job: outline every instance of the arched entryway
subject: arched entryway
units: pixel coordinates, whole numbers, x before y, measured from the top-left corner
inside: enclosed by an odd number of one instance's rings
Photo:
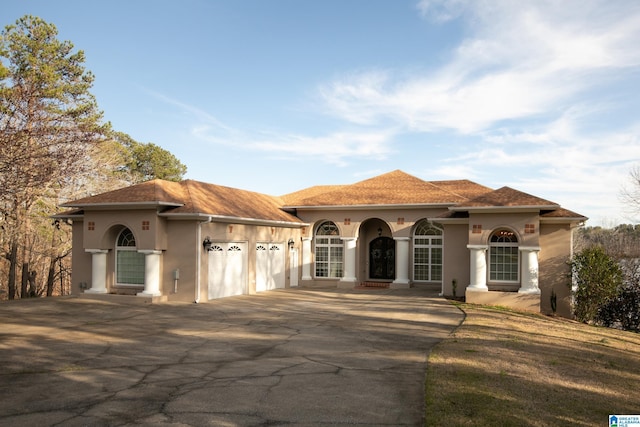
[[[361,282],[392,282],[396,277],[396,243],[393,237],[391,229],[387,222],[379,218],[370,218],[362,223],[360,227],[358,240],[359,244],[360,268],[360,278]]]
[[[370,279],[387,280],[391,280],[395,279],[395,242],[392,238],[385,236],[380,236],[371,241],[369,245],[369,275]]]

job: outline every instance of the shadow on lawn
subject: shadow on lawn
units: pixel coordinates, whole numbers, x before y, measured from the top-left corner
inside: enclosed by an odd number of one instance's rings
[[[634,391],[640,382],[640,335],[626,332],[601,328],[541,316],[462,305],[467,314],[464,324],[450,337],[434,349],[429,360],[427,379],[427,425],[478,425],[533,426],[568,425],[597,426],[606,424],[609,414],[635,414],[640,406],[640,396]]]

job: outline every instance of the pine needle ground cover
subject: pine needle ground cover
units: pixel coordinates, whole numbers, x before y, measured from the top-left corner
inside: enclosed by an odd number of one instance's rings
[[[431,426],[569,426],[597,426],[608,425],[608,416],[615,414],[640,414],[640,334],[591,326],[568,320],[527,313],[516,312],[498,307],[483,307],[466,304],[458,304],[466,315],[464,322],[452,335],[434,348],[428,359],[426,383],[426,425]]]

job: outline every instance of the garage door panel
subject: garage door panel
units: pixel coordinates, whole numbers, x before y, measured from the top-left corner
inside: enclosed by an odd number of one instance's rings
[[[277,289],[285,287],[285,252],[283,243],[258,243],[256,246],[256,292]]]
[[[240,295],[246,293],[246,275],[247,261],[246,244],[242,243],[233,243],[221,242],[212,244],[212,248],[209,252],[208,285],[208,298],[213,299],[236,295]]]
[[[270,269],[271,277],[271,281],[272,289],[277,289],[285,287],[285,261],[284,244],[272,244],[269,249],[270,249],[271,261]]]
[[[268,280],[269,276],[269,259],[268,244],[257,243],[256,248],[256,292],[260,292],[268,290],[269,288]]]

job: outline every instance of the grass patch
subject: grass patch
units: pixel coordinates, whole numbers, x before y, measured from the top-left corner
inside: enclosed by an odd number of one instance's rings
[[[511,426],[600,426],[607,424],[609,414],[638,414],[640,410],[640,394],[636,392],[640,379],[640,334],[590,326],[563,319],[517,312],[499,307],[486,307],[456,303],[466,314],[465,322],[449,337],[436,346],[429,357],[426,382],[426,426],[484,426],[488,425]]]

